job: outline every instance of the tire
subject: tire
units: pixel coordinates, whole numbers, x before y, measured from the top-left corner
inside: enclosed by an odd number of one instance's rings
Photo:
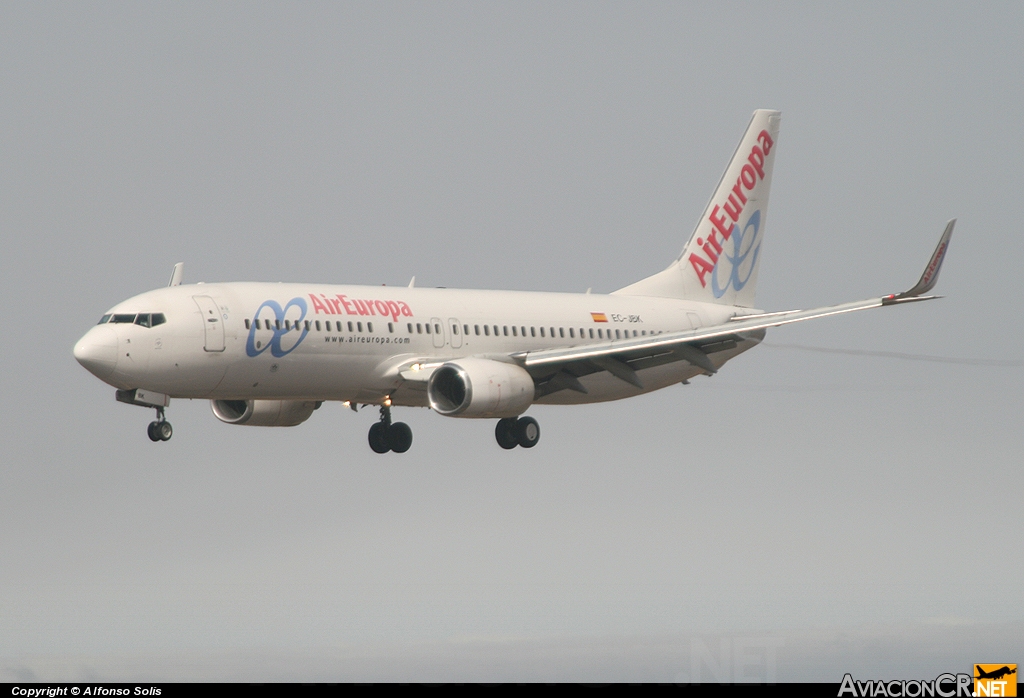
[[[377,422],[370,427],[368,435],[368,441],[371,448],[375,453],[381,454],[386,453],[391,450],[387,437],[387,427],[381,422]]]
[[[517,420],[515,428],[515,435],[519,445],[524,448],[532,448],[538,443],[540,436],[540,431],[538,422],[534,419],[530,417],[522,417]]]
[[[161,441],[169,441],[173,434],[173,429],[171,424],[166,421],[157,423],[156,433],[157,433]]]
[[[507,450],[514,449],[519,443],[516,433],[516,426],[517,420],[514,418],[507,418],[498,420],[495,430],[495,434],[496,440],[500,447]]]
[[[159,422],[154,421],[149,424],[147,428],[147,433],[150,440],[154,442],[160,441],[161,437],[157,430],[159,427]]]
[[[413,436],[412,430],[406,423],[396,422],[391,425],[387,430],[386,435],[387,442],[391,450],[397,453],[403,453],[409,450],[412,444]]]

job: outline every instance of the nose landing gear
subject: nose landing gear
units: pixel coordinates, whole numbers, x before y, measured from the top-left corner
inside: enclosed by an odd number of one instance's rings
[[[374,452],[381,454],[391,451],[398,453],[404,453],[411,447],[413,436],[411,428],[403,422],[392,423],[391,418],[390,407],[385,405],[380,408],[380,421],[371,426],[368,435],[368,441],[371,448]]]
[[[152,422],[148,425],[147,432],[151,441],[169,441],[173,434],[173,429],[171,424],[166,420],[163,407],[156,407],[157,416],[157,420]]]
[[[495,430],[495,436],[498,443],[503,449],[510,450],[518,446],[525,448],[531,448],[538,443],[540,435],[539,425],[537,421],[529,416],[519,418],[505,418],[498,421]]]

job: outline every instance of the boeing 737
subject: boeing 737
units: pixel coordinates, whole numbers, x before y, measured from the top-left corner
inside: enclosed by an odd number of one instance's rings
[[[845,313],[930,299],[956,220],[949,221],[918,283],[905,292],[816,309],[766,312],[753,307],[780,121],[779,111],[757,110],[681,255],[662,271],[607,295],[402,287],[261,283],[182,284],[182,264],[175,265],[168,287],[143,293],[115,305],[75,344],[74,358],[99,379],[116,388],[117,400],[157,410],[147,434],[154,441],[170,440],[173,430],[164,413],[172,397],[210,399],[214,416],[227,424],[253,426],[295,426],[307,420],[325,401],[339,401],[353,408],[378,405],[381,418],[369,428],[369,446],[377,453],[408,451],[413,439],[409,426],[392,420],[393,407],[427,407],[446,417],[496,419],[495,439],[503,449],[532,448],[541,437],[537,420],[523,414],[534,404],[574,405],[628,398],[716,372],[730,359],[760,344],[768,328]]]

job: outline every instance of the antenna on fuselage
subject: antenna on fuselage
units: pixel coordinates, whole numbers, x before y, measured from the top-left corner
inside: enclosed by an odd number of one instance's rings
[[[179,262],[174,265],[168,285],[168,287],[173,287],[181,284],[183,275],[183,262]]]
[[[408,285],[408,288],[414,288],[415,284],[415,278],[416,280],[415,274],[411,279]]]

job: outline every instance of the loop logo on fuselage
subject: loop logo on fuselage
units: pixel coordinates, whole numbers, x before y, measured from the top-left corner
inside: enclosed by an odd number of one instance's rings
[[[737,291],[742,290],[750,278],[755,268],[761,242],[760,237],[760,210],[753,212],[741,231],[738,225],[734,225],[728,242],[733,244],[726,244],[711,273],[711,287],[714,298],[721,298],[731,286]],[[725,281],[720,284],[720,279]]]
[[[302,323],[306,316],[308,309],[306,301],[301,297],[295,297],[283,307],[274,300],[267,300],[260,305],[255,314],[250,328],[246,345],[246,352],[249,357],[256,357],[269,349],[273,357],[282,357],[290,353],[301,343],[308,333]],[[294,307],[299,310],[300,314],[293,312],[298,317],[287,317],[289,310]],[[268,332],[272,332],[272,336],[265,341],[261,338]]]

